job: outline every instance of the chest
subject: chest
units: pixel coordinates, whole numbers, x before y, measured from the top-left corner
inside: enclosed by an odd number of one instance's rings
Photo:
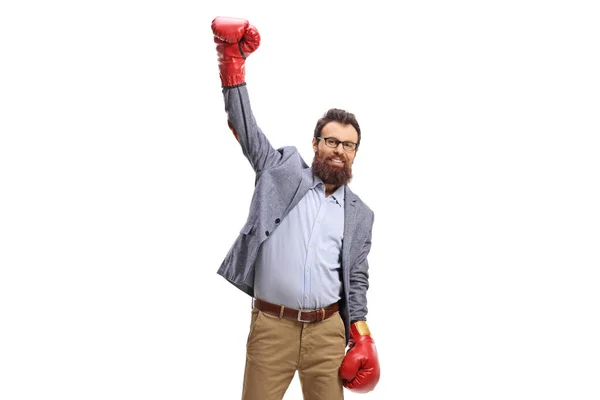
[[[317,188],[312,188],[301,199],[290,211],[277,229],[276,233],[278,237],[283,237],[292,239],[302,243],[327,244],[328,247],[336,247],[340,250],[344,232],[344,208],[343,201],[332,196],[325,197],[324,191]]]

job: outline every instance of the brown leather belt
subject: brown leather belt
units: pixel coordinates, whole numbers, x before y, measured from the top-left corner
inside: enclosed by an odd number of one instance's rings
[[[254,298],[253,307],[259,310],[279,317],[301,322],[320,322],[330,317],[339,310],[338,302],[324,308],[313,310],[300,310],[282,306],[284,305],[278,305]]]

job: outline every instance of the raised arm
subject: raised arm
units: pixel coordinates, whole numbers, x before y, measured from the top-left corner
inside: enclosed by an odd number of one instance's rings
[[[217,49],[220,75],[223,91],[225,106],[228,118],[228,124],[235,137],[240,144],[244,155],[249,161],[256,173],[275,165],[281,158],[281,153],[274,149],[266,137],[257,125],[251,110],[245,79],[245,59],[260,46],[260,36],[257,29],[246,20],[226,17],[216,17],[211,24]]]

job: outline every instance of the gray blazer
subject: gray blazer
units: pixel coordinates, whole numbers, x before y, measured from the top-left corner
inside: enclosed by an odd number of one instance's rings
[[[218,274],[249,295],[254,297],[254,264],[260,246],[309,190],[312,179],[312,171],[302,158],[295,147],[289,145],[275,150],[257,125],[252,113],[246,85],[222,89],[229,125],[241,145],[242,151],[256,172],[255,187],[247,220],[218,270]],[[366,320],[367,311],[368,267],[367,257],[370,250],[374,212],[364,203],[346,185],[345,189],[344,218],[344,229],[342,245],[342,284],[343,290],[340,313],[346,328],[346,340],[348,341],[350,324],[359,320]]]

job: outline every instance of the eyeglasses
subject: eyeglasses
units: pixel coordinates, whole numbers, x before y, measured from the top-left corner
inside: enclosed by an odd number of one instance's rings
[[[347,141],[342,142],[337,139],[333,137],[328,137],[326,138],[320,137],[315,138],[324,141],[326,146],[332,148],[337,148],[340,143],[342,143],[343,147],[343,149],[347,152],[351,152],[355,151],[358,147],[358,144],[353,142]]]

